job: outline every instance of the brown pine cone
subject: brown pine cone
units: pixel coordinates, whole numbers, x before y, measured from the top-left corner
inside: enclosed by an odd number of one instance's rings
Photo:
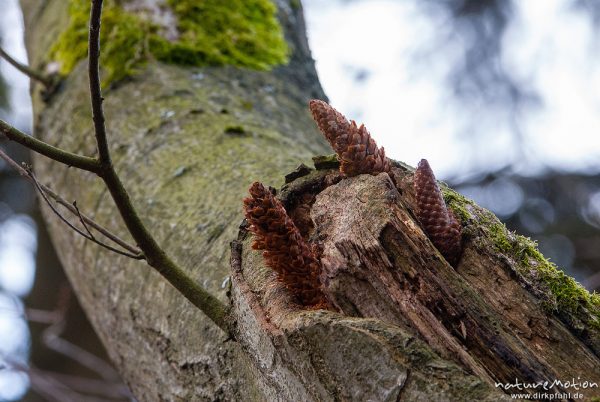
[[[365,173],[374,174],[390,171],[390,164],[383,147],[379,148],[364,125],[358,127],[354,121],[349,122],[342,114],[325,102],[320,100],[310,100],[309,105],[313,118],[341,161],[340,171],[347,176],[354,176]]]
[[[250,197],[244,199],[244,209],[245,215],[250,225],[250,231],[255,234],[253,249],[263,250],[263,256],[267,265],[277,273],[279,279],[294,295],[302,305],[309,306],[313,308],[327,308],[328,304],[327,299],[321,289],[320,276],[321,268],[320,263],[311,249],[304,240],[279,200],[259,182],[254,182],[249,189]]]
[[[456,266],[460,258],[462,251],[462,227],[452,211],[447,208],[432,170],[426,160],[422,159],[419,163],[414,176],[414,186],[416,195],[417,209],[417,216],[424,228],[426,233],[434,245],[451,265]]]

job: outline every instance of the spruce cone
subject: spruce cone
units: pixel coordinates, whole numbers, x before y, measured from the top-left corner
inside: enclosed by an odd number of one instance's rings
[[[417,207],[417,216],[424,228],[426,233],[434,245],[452,266],[456,266],[460,258],[462,252],[461,235],[462,227],[456,218],[453,212],[447,208],[432,170],[426,160],[422,159],[419,163],[414,176],[414,186],[416,195]]]
[[[341,161],[340,171],[347,176],[354,176],[365,173],[374,174],[390,171],[390,164],[383,147],[379,148],[364,125],[359,126],[353,121],[349,122],[342,114],[325,102],[320,100],[310,100],[309,105],[313,118]]]
[[[318,308],[328,308],[328,303],[326,297],[322,291],[319,277],[321,270],[320,263],[311,249],[304,240],[296,226],[286,212],[280,201],[274,197],[272,193],[259,182],[254,182],[249,189],[250,197],[244,199],[244,207],[245,215],[250,225],[250,230],[255,236],[253,249],[262,250],[266,265],[277,272],[279,280],[290,290],[302,305]]]

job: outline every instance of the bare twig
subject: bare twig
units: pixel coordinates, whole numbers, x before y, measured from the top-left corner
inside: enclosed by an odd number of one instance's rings
[[[22,73],[26,75],[31,79],[39,82],[43,84],[47,88],[52,87],[53,83],[52,78],[41,73],[17,61],[8,54],[0,46],[0,57],[4,58],[6,61]]]
[[[36,188],[44,200],[50,208],[59,218],[62,221],[73,230],[80,235],[85,238],[111,251],[124,256],[134,259],[144,259],[143,255],[138,254],[134,254],[120,250],[96,239],[91,234],[89,235],[78,228],[71,223],[56,209],[43,190],[40,185],[32,170],[28,167],[26,170],[33,181]]]
[[[90,237],[91,239],[95,240],[95,238],[93,234],[92,234],[84,220],[80,211],[75,200],[72,204],[76,211],[77,216],[78,216],[80,221],[84,227],[87,233]]]
[[[90,157],[78,155],[58,148],[37,139],[22,132],[0,119],[0,133],[4,134],[8,139],[18,143],[38,153],[58,162],[87,171],[98,173],[101,167],[100,163],[95,159]]]
[[[84,214],[75,209],[73,205],[57,194],[48,187],[38,182],[39,187],[44,191],[47,196],[51,198],[56,202],[67,209],[72,213],[77,215],[88,225],[112,241],[133,254],[139,255],[141,260],[143,258],[141,250],[138,248],[129,244],[125,241]],[[0,159],[2,159],[17,172],[35,185],[35,184],[27,171],[0,149]]]
[[[99,73],[100,40],[101,17],[103,0],[93,0],[90,15],[88,58],[88,71],[93,121],[100,163],[109,167],[112,163],[106,134],[105,123],[105,119],[102,104],[104,99],[101,94],[100,78]]]
[[[34,185],[46,203],[56,215],[62,221],[73,230],[82,236],[89,239],[88,235],[76,227],[67,220],[54,206],[47,197],[43,190],[41,189],[40,185],[32,171],[28,166],[26,170],[33,181]]]
[[[115,170],[111,160],[104,123],[103,100],[101,92],[99,75],[100,29],[100,24],[103,0],[93,0],[90,15],[89,45],[88,58],[91,103],[94,119],[94,125],[100,161],[102,168],[98,174],[104,181],[115,203],[126,226],[144,254],[149,265],[154,268],[185,297],[203,312],[224,331],[228,332],[226,320],[227,308],[223,303],[194,280],[165,253],[143,223],[132,203],[127,192]]]

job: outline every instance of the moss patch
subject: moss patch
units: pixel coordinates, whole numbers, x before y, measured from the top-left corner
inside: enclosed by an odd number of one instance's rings
[[[192,0],[166,0],[177,20],[178,40],[170,41],[160,35],[160,26],[132,13],[128,13],[120,5],[122,0],[106,0],[103,13],[101,36],[101,63],[105,72],[103,83],[106,84],[133,74],[149,60],[154,59],[169,63],[194,66],[211,66],[228,65],[264,70],[287,61],[288,48],[276,16],[277,9],[270,0],[204,0],[200,2]],[[77,63],[87,56],[87,43],[90,2],[86,0],[69,0],[69,23],[50,50],[50,58],[61,62],[61,74],[69,74]]]
[[[340,162],[336,154],[330,154],[328,155],[322,155],[316,156],[312,158],[315,169],[319,170],[332,169],[336,169],[340,167]]]
[[[471,200],[469,200],[465,197],[451,189],[445,186],[442,186],[442,191],[445,203],[454,213],[457,218],[464,224],[470,221],[472,217],[471,213],[467,210],[466,205],[473,204]]]
[[[496,251],[514,260],[516,268],[525,281],[534,284],[543,295],[543,304],[547,311],[567,316],[580,318],[593,328],[600,329],[600,293],[591,293],[547,259],[540,253],[535,242],[527,237],[518,235],[508,230],[504,224],[500,222],[494,214],[477,206],[470,200],[450,189],[443,188],[444,199],[448,205],[460,218],[464,226],[475,219],[481,226],[483,234],[483,244],[492,244]]]
[[[514,239],[511,243],[513,253],[520,261],[519,267],[522,269],[523,273],[538,279],[550,290],[552,296],[545,300],[544,304],[547,309],[572,316],[578,316],[585,310],[591,314],[592,319],[588,324],[595,328],[600,330],[600,294],[594,292],[590,293],[574,279],[566,274],[554,264],[546,259],[539,251],[535,242],[523,236],[513,235]]]

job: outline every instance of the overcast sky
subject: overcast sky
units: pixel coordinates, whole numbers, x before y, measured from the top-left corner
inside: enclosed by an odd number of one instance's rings
[[[334,0],[304,0],[310,43],[322,84],[333,105],[351,117],[364,123],[390,156],[414,165],[423,157],[429,160],[437,174],[443,178],[454,174],[467,175],[483,170],[491,170],[509,165],[518,171],[533,170],[538,171],[545,167],[569,170],[600,170],[600,71],[598,67],[597,48],[589,16],[573,9],[571,0],[530,0],[516,2],[515,18],[511,19],[502,41],[503,51],[500,62],[518,80],[533,88],[540,95],[541,105],[538,109],[521,111],[519,116],[507,115],[491,121],[485,113],[485,105],[479,110],[466,109],[451,99],[445,79],[465,45],[458,37],[424,61],[416,57],[448,30],[447,16],[426,14],[412,1],[376,0],[349,1]],[[516,143],[512,124],[517,117],[524,143]],[[466,127],[475,128],[471,134]]]

